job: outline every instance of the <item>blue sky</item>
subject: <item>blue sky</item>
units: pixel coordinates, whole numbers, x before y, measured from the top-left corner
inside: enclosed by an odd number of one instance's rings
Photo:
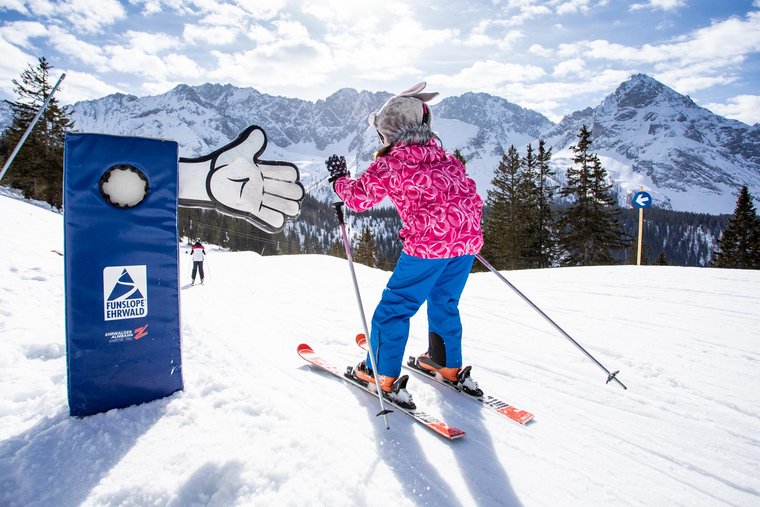
[[[437,0],[433,2],[375,0],[0,0],[0,98],[15,99],[11,81],[43,55],[54,65],[54,73],[67,72],[59,98],[65,104],[118,92],[143,96],[164,93],[178,84],[229,83],[270,94],[317,100],[345,87],[375,91],[398,92],[423,79],[444,97],[472,91],[490,93],[539,112],[556,121],[578,109],[595,106],[633,73],[646,73],[716,113],[752,124],[760,122],[760,0]]]

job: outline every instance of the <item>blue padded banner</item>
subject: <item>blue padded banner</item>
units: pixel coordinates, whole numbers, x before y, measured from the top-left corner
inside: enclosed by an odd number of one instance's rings
[[[94,134],[67,134],[64,152],[64,221],[66,328],[69,406],[71,415],[83,416],[161,398],[183,388],[180,346],[177,205],[178,147],[175,141]]]

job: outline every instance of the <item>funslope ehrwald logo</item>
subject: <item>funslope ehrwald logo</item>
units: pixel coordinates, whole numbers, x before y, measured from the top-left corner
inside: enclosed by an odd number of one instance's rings
[[[107,267],[103,270],[104,316],[105,321],[147,317],[148,313],[147,272],[147,266],[143,265],[136,266],[123,266]]]

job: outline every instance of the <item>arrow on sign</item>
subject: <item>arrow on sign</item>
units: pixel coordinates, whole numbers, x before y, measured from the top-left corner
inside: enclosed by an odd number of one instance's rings
[[[642,191],[635,194],[632,199],[634,206],[635,206],[641,209],[648,207],[652,204],[652,198],[650,194]]]
[[[635,198],[635,203],[640,207],[644,207],[648,204],[651,199],[651,197],[645,194],[640,194]]]

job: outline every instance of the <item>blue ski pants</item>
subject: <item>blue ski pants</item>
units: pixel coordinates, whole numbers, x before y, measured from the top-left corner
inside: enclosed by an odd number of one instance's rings
[[[441,259],[423,259],[402,253],[374,312],[371,324],[370,344],[375,354],[377,373],[392,377],[399,377],[409,332],[410,318],[415,315],[423,303],[427,301],[428,331],[436,333],[443,338],[446,355],[446,367],[462,367],[461,341],[462,329],[458,306],[460,297],[469,275],[474,259],[473,255]],[[367,365],[371,364],[368,356]]]

